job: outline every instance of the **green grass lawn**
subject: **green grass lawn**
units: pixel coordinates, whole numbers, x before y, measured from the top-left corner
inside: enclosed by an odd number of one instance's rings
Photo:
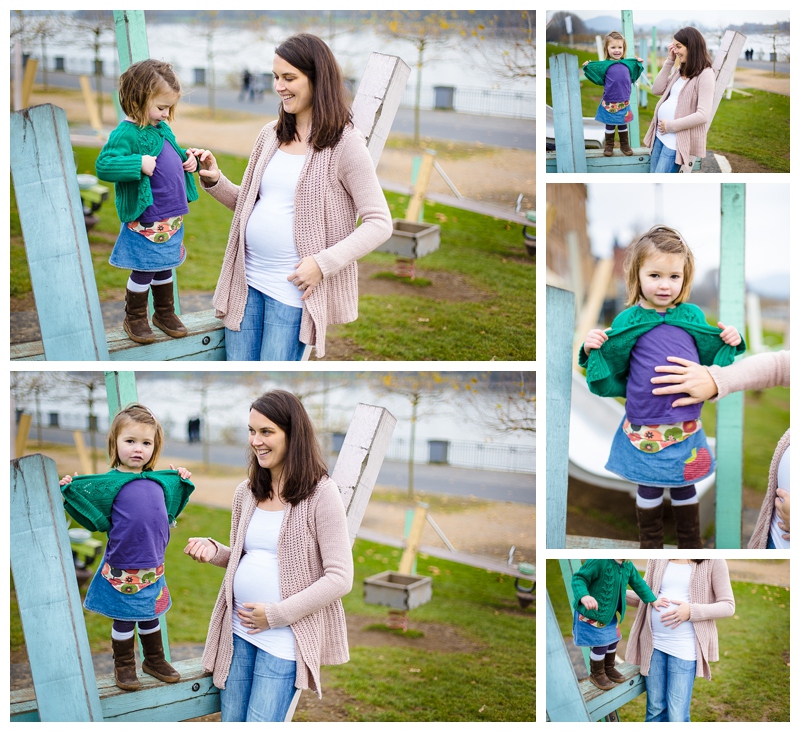
[[[695,680],[691,710],[692,721],[725,721],[766,722],[789,721],[790,676],[789,669],[789,619],[790,597],[788,588],[732,581],[736,605],[734,617],[717,620],[720,661],[711,664],[712,680],[701,678]],[[558,562],[547,559],[547,589],[566,643],[572,644],[571,631],[572,618]],[[643,694],[620,709],[620,721],[643,721],[645,717],[645,695]],[[628,639],[636,611],[629,608],[621,629],[623,638]]]
[[[418,560],[418,574],[433,577],[433,600],[409,613],[410,628],[424,622],[427,633],[457,634],[473,652],[437,652],[425,650],[425,636],[419,637],[419,648],[388,646],[376,648],[350,647],[350,663],[326,668],[329,688],[338,688],[355,703],[346,709],[351,721],[530,721],[534,719],[535,693],[535,607],[519,608],[512,578],[421,555]],[[226,542],[230,529],[230,512],[189,505],[179,518],[166,553],[167,575],[174,605],[167,615],[171,643],[204,643],[209,619],[223,575],[221,568],[197,564],[181,553],[189,536],[212,536]],[[358,539],[354,547],[355,575],[353,590],[343,600],[346,612],[371,618],[373,623],[385,623],[388,609],[363,603],[363,578],[398,566],[401,551]],[[102,616],[83,611],[92,651],[110,651],[110,621]],[[12,590],[10,621],[11,652],[22,650],[24,643],[15,595]]]
[[[746,89],[754,96],[748,97],[734,94],[731,100],[722,99],[708,132],[707,148],[724,154],[728,153],[738,155],[767,167],[774,172],[789,172],[789,96],[752,89]],[[581,83],[581,103],[583,116],[594,117],[602,96],[602,88],[584,79]],[[658,97],[648,92],[648,108],[639,108],[639,126],[642,140],[651,122]],[[597,60],[596,54],[555,45],[547,44],[547,56],[567,52],[577,56],[579,69],[585,60]],[[546,82],[547,104],[553,104],[549,77]]]
[[[521,225],[428,202],[425,207],[426,220],[441,226],[441,248],[418,262],[422,278],[438,273],[446,284],[431,297],[419,293],[431,287],[407,285],[407,294],[361,295],[357,322],[338,327],[336,336],[352,342],[362,359],[414,360],[535,360],[535,259],[526,254]],[[181,291],[213,291],[217,281],[233,213],[203,193],[190,207],[185,238],[188,256],[178,272]],[[123,298],[129,272],[109,266],[108,261],[119,227],[113,200],[113,185],[109,199],[98,212],[99,221],[88,235],[100,300]],[[32,289],[12,186],[11,203],[11,298],[24,298]],[[240,181],[247,162],[244,158],[220,155],[219,164],[232,181]],[[75,148],[78,173],[93,173],[98,149]],[[393,218],[402,218],[409,197],[388,193],[387,198]],[[373,252],[364,261],[382,266],[390,274],[394,268],[395,256]],[[472,294],[464,300],[462,290]]]

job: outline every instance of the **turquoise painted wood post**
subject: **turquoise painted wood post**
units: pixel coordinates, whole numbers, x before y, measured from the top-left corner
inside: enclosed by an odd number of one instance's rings
[[[658,50],[657,27],[653,25],[652,30],[652,40],[650,58],[650,67],[651,79],[654,81],[659,71],[657,57]]]
[[[566,53],[550,56],[550,66],[555,146],[556,146],[556,167],[558,173],[583,173],[587,171],[577,56]]]
[[[630,106],[633,116],[633,120],[628,123],[630,146],[637,149],[640,145],[639,113],[638,108],[638,84],[633,84],[631,88]],[[626,57],[635,59],[636,55],[635,39],[632,12],[631,10],[621,10],[622,34],[626,43],[627,52]]]
[[[581,559],[558,559],[561,570],[570,608],[574,608],[575,597],[571,582],[573,574],[582,567]],[[581,650],[587,670],[590,670],[589,657],[589,647],[582,647]]]
[[[716,484],[716,548],[740,548],[742,527],[742,470],[743,448],[743,415],[744,393],[738,392],[729,395],[718,403],[716,415],[717,459]],[[745,331],[745,281],[744,274],[745,252],[745,184],[721,184],[721,220],[719,316],[722,323],[735,326],[743,335]]]
[[[15,587],[37,701],[39,718],[43,721],[99,721],[103,719],[67,530],[67,525],[55,462],[41,455],[33,455],[11,461],[10,557]],[[48,577],[42,582],[43,570]]]
[[[546,292],[546,387],[546,431],[547,435],[546,452],[547,463],[546,486],[546,544],[549,549],[566,548],[566,528],[569,455],[568,451],[572,376],[572,346],[574,327],[574,296],[571,292],[547,285]]]
[[[587,722],[591,721],[588,709],[580,689],[574,669],[553,609],[549,593],[547,593],[546,671],[547,675],[546,692],[546,707],[548,719],[553,722]]]
[[[114,10],[113,12],[120,68],[120,73],[124,72],[132,63],[149,58],[149,47],[146,32],[144,10]]]
[[[108,360],[109,355],[92,264],[66,116],[63,109],[47,104],[11,114],[11,169],[43,343],[44,355],[47,360],[84,361]]]

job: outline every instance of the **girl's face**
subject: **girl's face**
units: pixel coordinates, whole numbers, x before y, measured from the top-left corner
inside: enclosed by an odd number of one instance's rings
[[[284,111],[294,115],[297,120],[310,114],[312,109],[313,93],[312,85],[307,75],[276,54],[273,63],[274,87],[281,98]]]
[[[624,58],[624,43],[622,40],[614,39],[608,40],[607,51],[608,58],[616,60]]]
[[[676,61],[681,64],[685,64],[687,57],[687,49],[688,48],[673,38],[672,46],[676,57]]]
[[[145,465],[149,462],[154,452],[156,431],[154,426],[140,423],[131,420],[124,423],[117,438],[116,444],[119,463],[117,469],[123,472],[140,473]]]
[[[282,470],[287,452],[287,443],[286,434],[283,429],[256,410],[251,409],[249,420],[249,443],[254,452],[260,468],[269,469],[276,477]]]
[[[673,305],[683,289],[685,258],[679,254],[667,254],[659,252],[651,252],[644,260],[639,272],[639,282],[641,294],[640,305],[648,309],[654,309],[659,312],[665,312],[667,308]]]
[[[170,111],[177,103],[179,99],[179,95],[166,87],[158,93],[149,101],[148,108],[148,118],[150,122],[154,126],[169,118]]]

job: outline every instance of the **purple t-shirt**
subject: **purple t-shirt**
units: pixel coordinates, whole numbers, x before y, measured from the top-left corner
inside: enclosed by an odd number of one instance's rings
[[[606,72],[604,85],[603,100],[608,103],[629,101],[631,94],[631,79],[630,72],[626,65],[622,63],[615,63],[610,65]]]
[[[113,502],[111,514],[111,527],[108,533],[106,560],[111,566],[120,569],[135,569],[157,567],[164,562],[165,550],[169,540],[169,521],[166,508],[163,488],[155,481],[144,478],[131,481],[122,487]]]
[[[695,341],[688,332],[679,327],[662,323],[640,336],[632,349],[626,395],[626,414],[632,424],[670,424],[698,419],[702,408],[702,403],[675,408],[671,406],[672,402],[689,394],[654,395],[651,390],[657,387],[649,380],[658,374],[654,370],[655,366],[664,365],[675,365],[666,360],[666,356],[674,356],[697,362],[699,358]]]
[[[150,181],[153,198],[153,204],[146,208],[139,217],[139,222],[153,222],[180,215],[185,215],[189,212],[185,183],[184,172],[181,159],[178,153],[168,141],[164,141],[163,147],[156,159],[156,166]]]

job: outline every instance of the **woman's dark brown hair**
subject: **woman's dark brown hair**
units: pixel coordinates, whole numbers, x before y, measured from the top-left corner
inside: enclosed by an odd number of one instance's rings
[[[695,77],[702,73],[704,69],[712,67],[712,62],[707,49],[705,41],[701,33],[695,27],[684,27],[674,34],[674,39],[680,43],[687,49],[687,55],[686,62],[681,64],[680,72],[683,77],[690,79]]]
[[[311,34],[303,33],[292,36],[276,48],[275,53],[288,63],[302,72],[309,78],[312,94],[312,126],[309,142],[316,151],[337,145],[346,126],[351,120],[351,113],[349,95],[345,87],[341,70],[329,47],[319,38]],[[298,138],[295,115],[285,112],[281,103],[276,131],[280,143],[289,143]]]
[[[286,454],[283,465],[283,489],[281,499],[294,506],[312,494],[317,484],[328,472],[317,440],[312,422],[299,399],[291,393],[281,390],[273,390],[257,398],[251,405],[251,409],[256,411],[274,423],[286,434]],[[271,471],[260,466],[252,447],[248,452],[250,488],[257,501],[270,499],[274,493]]]

